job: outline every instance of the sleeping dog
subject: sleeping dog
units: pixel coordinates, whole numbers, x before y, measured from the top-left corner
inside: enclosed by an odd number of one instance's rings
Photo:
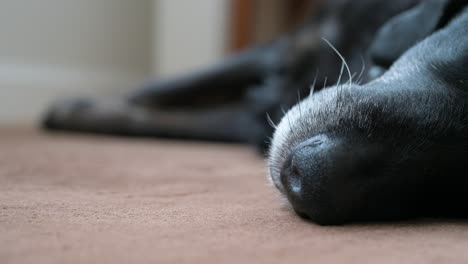
[[[267,139],[272,136],[273,130],[269,123],[278,123],[285,111],[309,94],[310,85],[315,81],[318,89],[338,79],[341,60],[329,48],[319,41],[322,36],[330,41],[346,58],[351,71],[357,72],[355,77],[367,82],[367,72],[370,68],[362,65],[370,65],[371,61],[366,52],[376,32],[382,24],[395,15],[417,4],[421,0],[396,0],[391,2],[383,0],[334,0],[324,2],[319,11],[320,16],[313,16],[297,29],[263,45],[254,47],[238,54],[233,55],[217,65],[173,79],[152,81],[123,98],[102,100],[94,98],[82,98],[59,101],[53,105],[46,116],[43,125],[49,129],[135,136],[168,137],[181,139],[214,140],[229,142],[247,142],[256,146],[265,153],[270,143]]]
[[[275,133],[270,154],[269,164],[272,182],[287,197],[295,211],[321,224],[338,224],[350,221],[384,220],[415,216],[443,216],[456,217],[468,215],[468,175],[467,171],[468,157],[468,110],[467,106],[468,78],[468,7],[459,6],[459,1],[450,3],[439,1],[428,1],[422,5],[401,14],[388,22],[378,33],[371,51],[383,61],[388,49],[399,57],[383,75],[364,85],[354,84],[351,78],[314,94],[293,107],[282,120]],[[409,27],[408,23],[415,23],[421,32],[409,32],[402,41],[398,39]],[[395,52],[399,47],[404,53],[400,56]],[[415,39],[406,38],[412,33]],[[424,35],[429,35],[419,42]]]
[[[275,129],[269,152],[270,181],[285,195],[296,212],[320,224],[340,224],[353,221],[388,220],[417,216],[464,217],[468,215],[467,195],[468,183],[465,167],[468,157],[465,151],[467,123],[468,55],[468,0],[385,1],[360,0],[331,2],[326,16],[309,22],[297,31],[263,47],[253,49],[233,57],[217,67],[175,80],[152,83],[121,101],[108,103],[86,99],[61,102],[53,107],[45,119],[45,125],[49,128],[120,134],[253,142],[259,145],[268,133],[265,112],[269,113],[272,125]],[[283,116],[281,108],[293,105],[297,100],[301,100]],[[318,91],[326,79],[335,85]],[[316,43],[320,36],[325,36],[322,44]],[[273,122],[282,119],[277,126]]]

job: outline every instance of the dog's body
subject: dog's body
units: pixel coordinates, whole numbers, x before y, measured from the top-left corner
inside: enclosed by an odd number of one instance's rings
[[[467,169],[468,155],[466,148],[468,141],[468,81],[468,6],[460,12],[458,17],[408,50],[380,77],[362,86],[349,83],[342,83],[324,90],[306,99],[289,111],[275,133],[270,156],[271,177],[276,186],[286,195],[297,212],[323,224],[333,224],[359,220],[397,219],[413,216],[468,216],[468,173]],[[389,22],[397,25],[406,14]],[[442,4],[440,0],[425,4]],[[384,27],[381,35],[389,31]]]
[[[394,1],[372,0],[351,1],[335,0],[327,2],[318,13],[325,14],[306,21],[303,26],[270,43],[233,55],[220,64],[207,69],[171,80],[153,81],[123,99],[97,100],[88,98],[59,101],[49,112],[44,123],[47,128],[52,129],[135,136],[168,137],[183,139],[216,140],[231,142],[247,142],[255,145],[264,150],[269,146],[268,138],[272,136],[273,130],[267,119],[267,115],[277,124],[285,112],[299,100],[308,96],[311,84],[315,81],[317,90],[337,81],[341,61],[329,47],[320,42],[320,37],[325,37],[344,54],[352,71],[360,75],[361,81],[366,81],[371,60],[366,51],[379,27],[393,16],[417,4],[421,0],[398,0]]]
[[[348,23],[337,22],[332,13],[321,19],[318,27],[308,25],[292,35],[266,46],[237,55],[219,67],[169,82],[153,84],[131,95],[128,101],[106,105],[85,101],[65,102],[54,108],[45,121],[46,126],[52,128],[111,133],[252,142],[259,145],[269,133],[265,113],[269,113],[274,121],[282,118],[281,106],[288,108],[298,101],[298,96],[305,98],[285,115],[275,132],[270,151],[270,169],[272,181],[287,197],[297,212],[323,224],[333,224],[359,220],[396,219],[413,216],[467,216],[468,173],[466,167],[468,156],[466,152],[468,116],[466,105],[468,84],[468,16],[467,1],[453,0],[402,1],[380,1],[364,0],[359,2],[353,1],[337,1],[338,17]],[[322,85],[326,78],[335,85],[307,97],[311,84],[316,83],[316,88]],[[317,44],[317,35],[323,36],[334,44],[330,47]],[[348,63],[341,68],[340,54],[329,53],[335,48],[341,52]],[[343,30],[329,29],[339,25]],[[361,31],[351,32],[362,25]],[[365,84],[352,83],[358,79]]]

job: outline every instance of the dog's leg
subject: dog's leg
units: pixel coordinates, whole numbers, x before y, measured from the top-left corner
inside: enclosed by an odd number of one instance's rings
[[[235,100],[240,98],[246,89],[252,85],[257,85],[262,82],[264,76],[281,63],[277,61],[281,46],[279,42],[263,47],[257,47],[232,56],[221,63],[210,68],[199,71],[172,79],[149,82],[140,89],[132,93],[128,96],[129,102],[140,105],[151,106],[180,106],[193,105],[197,100],[201,100],[204,105],[213,101],[211,98],[220,101],[220,97],[230,100]]]
[[[207,70],[171,80],[151,84],[133,93],[126,98],[118,100],[98,100],[90,98],[63,100],[56,103],[50,108],[43,122],[45,128],[55,130],[68,130],[85,132],[139,136],[165,137],[246,142],[262,130],[262,126],[257,120],[253,121],[255,113],[247,106],[251,103],[247,98],[247,89],[253,90],[261,83],[265,76],[281,64],[277,61],[279,53],[275,53],[284,47],[280,41],[264,47],[255,48],[232,57],[222,64]]]
[[[166,137],[185,139],[215,140],[231,142],[247,142],[252,135],[261,132],[261,128],[257,126],[253,118],[247,112],[244,106],[238,105],[225,106],[215,109],[194,111],[190,110],[175,110],[167,111],[132,105],[122,101],[111,100],[107,101],[102,100],[97,103],[88,100],[84,101],[74,100],[70,102],[65,101],[57,105],[46,117],[43,124],[47,129],[74,131],[131,136]]]

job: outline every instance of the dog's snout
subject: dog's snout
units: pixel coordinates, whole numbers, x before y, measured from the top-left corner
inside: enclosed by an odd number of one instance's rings
[[[286,163],[283,171],[281,177],[282,182],[287,191],[288,195],[299,198],[304,195],[308,195],[306,190],[305,194],[303,188],[304,183],[307,187],[308,185],[307,181],[312,180],[310,176],[310,172],[315,169],[312,167],[315,165],[312,161],[320,152],[323,144],[327,144],[325,135],[319,137],[315,137],[308,141],[304,142],[294,149]]]
[[[291,153],[285,165],[281,174],[281,180],[287,196],[296,212],[300,215],[304,217],[316,218],[319,212],[316,211],[316,204],[320,202],[323,182],[330,172],[327,168],[330,167],[329,155],[336,146],[336,141],[331,139],[324,135],[318,135],[298,145]]]
[[[352,200],[359,197],[348,183],[354,181],[358,181],[373,173],[373,169],[376,165],[372,157],[377,154],[372,147],[361,144],[351,143],[339,138],[330,138],[321,134],[303,142],[292,151],[282,170],[281,181],[287,196],[294,209],[299,215],[308,217],[319,223],[328,224],[334,224],[344,221],[344,214],[353,209]]]

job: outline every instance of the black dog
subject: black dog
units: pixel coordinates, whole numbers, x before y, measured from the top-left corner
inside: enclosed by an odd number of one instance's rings
[[[264,150],[268,147],[268,139],[274,132],[267,119],[267,113],[274,123],[279,122],[285,111],[301,99],[307,96],[312,82],[320,83],[317,88],[337,81],[341,61],[329,47],[320,42],[320,37],[325,37],[346,56],[349,66],[353,72],[360,73],[362,81],[366,81],[368,68],[363,68],[364,64],[370,65],[371,61],[366,52],[376,32],[382,24],[395,15],[415,5],[419,0],[378,1],[374,0],[348,1],[336,0],[327,2],[318,13],[322,15],[309,20],[299,29],[261,47],[256,47],[231,57],[221,64],[200,72],[170,80],[149,83],[126,98],[118,100],[72,99],[56,103],[49,112],[44,122],[45,128],[54,129],[135,136],[146,136],[212,140],[252,143]]]
[[[341,83],[310,96],[289,111],[279,125],[275,133],[270,154],[270,166],[271,178],[279,190],[285,194],[297,212],[321,224],[336,224],[353,221],[398,219],[415,216],[468,217],[468,153],[467,149],[468,137],[468,7],[463,7],[460,1],[426,1],[421,5],[399,15],[387,23],[378,33],[370,52],[384,65],[403,54],[382,76],[364,85],[358,85],[351,82]],[[411,25],[418,25],[418,32],[410,31]]]
[[[466,127],[465,91],[468,86],[468,20],[467,1],[454,0],[400,1],[337,1],[326,6],[329,10],[297,31],[268,45],[247,51],[210,70],[166,82],[153,83],[120,101],[105,102],[88,100],[72,100],[57,104],[46,117],[45,126],[49,128],[142,136],[163,136],[215,140],[250,142],[263,146],[264,138],[272,133],[264,116],[267,112],[274,121],[282,119],[274,135],[270,151],[270,169],[272,182],[287,196],[296,211],[321,224],[334,224],[360,220],[383,220],[414,216],[467,216],[464,192],[468,187],[464,169],[468,158],[464,151]],[[308,96],[311,83],[322,86],[327,81],[336,85]],[[305,96],[303,101],[294,107],[283,117],[282,107],[287,109]],[[330,46],[322,45],[317,41],[323,35]],[[333,54],[333,49],[342,53]]]

